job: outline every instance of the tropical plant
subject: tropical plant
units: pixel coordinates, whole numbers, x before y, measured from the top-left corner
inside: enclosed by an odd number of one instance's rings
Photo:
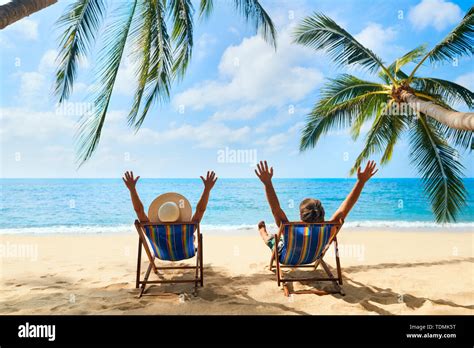
[[[389,65],[385,65],[377,55],[363,45],[331,19],[321,14],[315,14],[304,19],[295,30],[295,42],[326,52],[338,66],[357,66],[370,73],[377,74],[380,80],[376,82],[364,80],[349,74],[343,74],[327,81],[321,91],[321,97],[308,116],[301,138],[300,150],[304,151],[316,146],[320,138],[331,130],[350,127],[353,140],[358,139],[363,125],[372,120],[372,125],[366,136],[364,148],[357,158],[351,170],[351,176],[360,164],[375,153],[382,153],[381,163],[385,164],[391,159],[396,143],[405,132],[409,133],[411,163],[415,166],[420,174],[437,222],[455,221],[457,215],[466,202],[466,190],[463,183],[463,166],[453,145],[463,149],[473,148],[474,113],[455,112],[454,106],[463,105],[471,110],[474,105],[474,95],[472,91],[453,82],[433,77],[422,77],[415,74],[426,59],[436,64],[472,55],[474,20],[472,7],[460,24],[451,31],[448,36],[428,52],[425,45],[417,47]],[[401,69],[414,61],[415,67],[408,75]]]
[[[194,10],[191,0],[134,0],[115,2],[108,2],[104,0],[75,0],[58,21],[59,26],[65,30],[60,40],[55,86],[55,93],[61,103],[70,97],[76,77],[78,64],[80,60],[91,55],[93,45],[97,40],[101,27],[105,25],[103,37],[101,37],[102,47],[99,52],[98,67],[93,95],[94,110],[83,115],[78,134],[79,149],[78,160],[81,165],[91,157],[98,145],[107,114],[118,72],[126,51],[130,51],[131,59],[137,63],[136,79],[137,85],[128,119],[128,124],[138,130],[143,123],[153,102],[164,102],[168,100],[173,81],[184,76],[192,55]],[[233,0],[234,8],[261,33],[264,39],[276,48],[276,33],[273,22],[258,0]],[[199,17],[208,17],[214,8],[213,0],[200,0]],[[104,24],[107,12],[111,13],[108,22]]]
[[[57,2],[57,0],[13,0],[3,5],[0,6],[0,29],[3,29],[9,25],[23,18],[28,16],[49,6]]]

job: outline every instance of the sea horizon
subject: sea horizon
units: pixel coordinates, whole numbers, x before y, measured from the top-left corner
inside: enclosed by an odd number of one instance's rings
[[[115,177],[0,177],[0,182],[3,180],[121,180],[121,178]],[[284,179],[297,180],[350,180],[356,181],[358,179],[354,176],[355,177],[283,177],[273,178],[273,180],[280,180]],[[199,180],[199,178],[193,177],[148,177],[139,175],[141,179],[174,180]],[[385,180],[399,180],[412,179],[423,180],[418,177],[373,177],[370,181]],[[219,177],[219,180],[258,180],[257,178],[253,177]],[[464,177],[463,180],[474,180],[474,177]]]
[[[0,178],[1,198],[0,234],[78,234],[101,233],[133,233],[133,223],[136,218],[127,190],[120,178]],[[474,230],[474,212],[470,208],[474,203],[474,178],[463,179],[468,193],[467,204],[461,211],[456,222],[447,224],[436,223],[419,178],[373,178],[366,186],[358,203],[345,222],[345,228],[358,229],[410,230],[469,231]],[[202,228],[210,233],[229,230],[242,234],[254,233],[259,220],[265,220],[272,230],[276,229],[261,183],[255,178],[221,178],[212,192],[207,211],[202,222]],[[274,183],[281,205],[291,220],[298,221],[298,204],[304,197],[320,198],[326,211],[326,220],[330,217],[350,191],[355,178],[275,178]],[[203,189],[200,178],[142,178],[136,186],[147,211],[152,200],[161,193],[173,191],[181,193],[188,198],[194,210]]]

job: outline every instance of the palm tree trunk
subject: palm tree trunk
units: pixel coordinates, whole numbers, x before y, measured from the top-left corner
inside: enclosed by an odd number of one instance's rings
[[[1,6],[0,7],[0,29],[3,29],[9,25],[25,17],[30,15],[51,5],[57,2],[57,0],[12,0],[12,1]]]
[[[408,91],[403,90],[400,94],[400,99],[405,102],[414,110],[422,113],[451,128],[462,130],[467,130],[474,131],[474,113],[468,112],[459,112],[447,109],[435,103],[421,99]]]

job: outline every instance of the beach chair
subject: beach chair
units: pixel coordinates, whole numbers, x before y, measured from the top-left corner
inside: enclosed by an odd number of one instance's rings
[[[141,223],[136,219],[135,226],[139,235],[138,250],[137,272],[136,277],[136,288],[141,287],[139,298],[144,294],[146,285],[150,284],[173,283],[194,283],[194,293],[196,294],[198,286],[203,286],[203,269],[202,238],[199,223]],[[166,280],[161,277],[160,271],[166,271],[169,270],[195,270],[193,279],[186,279]],[[155,260],[167,261],[174,262],[192,258],[196,257],[196,265],[182,266],[156,266]],[[142,246],[145,251],[149,261],[149,266],[142,281],[141,278],[141,260]],[[158,280],[148,280],[152,270],[160,279]],[[197,243],[197,248],[195,248],[194,241],[195,236]]]
[[[341,287],[342,283],[342,277],[336,236],[343,224],[337,223],[315,223],[289,222],[281,224],[279,233],[275,235],[275,244],[270,263],[270,271],[274,268],[274,261],[276,264],[276,273],[278,286],[283,285],[285,296],[289,296],[290,292],[286,283],[301,281],[332,281],[335,287],[336,291],[308,290],[304,290],[292,293],[311,293],[322,295],[332,293],[339,293],[345,295]],[[314,272],[321,264],[328,278],[314,277],[296,278],[283,276],[282,268],[312,268]],[[337,277],[334,276],[323,258],[332,243],[334,242],[337,271]],[[278,244],[283,236],[283,246],[279,252]]]

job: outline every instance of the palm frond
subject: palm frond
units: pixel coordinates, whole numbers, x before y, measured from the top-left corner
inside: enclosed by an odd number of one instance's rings
[[[321,136],[326,134],[331,130],[335,130],[347,128],[351,125],[353,114],[349,112],[339,112],[327,113],[321,106],[319,102],[307,117],[306,124],[303,129],[300,144],[300,151],[304,151],[316,146]]]
[[[98,145],[112,94],[114,85],[123,55],[132,21],[136,8],[137,0],[122,3],[114,13],[110,22],[105,30],[104,41],[104,47],[100,53],[100,66],[97,76],[96,87],[94,92],[95,96],[94,109],[91,113],[83,115],[81,124],[78,131],[78,142],[79,146],[78,157],[78,161],[80,165],[90,158]]]
[[[393,64],[387,68],[389,72],[390,72],[390,76],[388,75],[387,74],[384,70],[379,71],[378,75],[379,79],[380,77],[386,85],[392,85],[391,76],[398,81],[402,81],[407,79],[408,75],[402,70],[401,69],[396,72],[395,71]]]
[[[353,141],[358,139],[363,125],[370,119],[380,113],[387,103],[387,93],[376,92],[366,93],[365,101],[364,104],[360,106],[359,114],[354,117],[353,124],[351,130],[351,134]]]
[[[138,67],[136,74],[138,77],[138,84],[134,96],[132,107],[128,116],[128,124],[135,127],[136,123],[136,119],[142,102],[144,92],[148,82],[148,76],[150,65],[152,43],[156,37],[156,33],[153,29],[153,25],[156,21],[156,14],[155,7],[153,4],[153,0],[142,0],[137,4],[139,11],[139,15],[134,17],[132,24],[131,32],[129,36],[132,43],[131,45],[134,49],[132,53],[135,58],[134,63],[138,63]]]
[[[350,171],[350,175],[352,175],[356,172],[358,167],[373,154],[383,151],[383,155],[381,160],[381,164],[386,164],[391,158],[395,146],[402,133],[407,127],[409,123],[409,116],[401,114],[395,115],[389,113],[393,104],[393,100],[390,100],[385,106],[379,109],[371,128],[366,137],[364,148],[358,156],[353,166]]]
[[[235,8],[244,17],[247,22],[252,22],[256,30],[260,31],[265,41],[269,43],[276,49],[277,45],[277,35],[276,30],[274,24],[272,20],[268,14],[262,6],[258,0],[233,0]]]
[[[451,63],[454,59],[465,55],[472,56],[472,48],[474,44],[474,7],[471,7],[466,14],[461,22],[437,45],[430,51],[429,56],[430,62],[434,63],[435,62],[450,61]]]
[[[347,74],[342,74],[334,78],[328,78],[326,82],[320,90],[321,97],[326,100],[326,103],[334,105],[351,99],[354,97],[362,95],[366,93],[390,90],[388,87],[386,88],[382,85],[378,83],[363,80],[353,75]]]
[[[461,208],[465,206],[466,202],[466,190],[462,181],[463,167],[458,158],[456,151],[445,142],[436,122],[430,120],[424,115],[420,115],[410,133],[410,141],[411,149],[410,154],[412,163],[418,170],[421,175],[424,186],[424,190],[431,202],[432,210],[438,223],[455,221],[457,215]]]
[[[398,140],[401,136],[404,131],[408,128],[411,119],[412,119],[410,115],[405,115],[401,114],[399,115],[385,115],[386,118],[390,118],[389,122],[391,123],[388,125],[390,128],[387,135],[388,135],[386,145],[380,161],[381,165],[387,164],[391,160],[395,146]]]
[[[148,111],[155,101],[164,102],[168,101],[170,92],[172,77],[173,58],[170,40],[166,24],[165,15],[165,9],[161,1],[154,1],[156,15],[152,27],[152,45],[150,59],[150,66],[147,78],[147,85],[145,89],[146,94],[145,99],[145,103],[140,115],[135,121],[135,128],[138,130],[146,118]]]
[[[449,127],[443,124],[440,124],[440,133],[443,134],[444,138],[451,143],[466,150],[470,151],[474,150],[474,132],[466,130],[461,130]]]
[[[342,75],[337,78],[328,80],[321,90],[321,98],[308,116],[306,124],[303,130],[300,146],[300,150],[303,151],[315,147],[320,137],[333,129],[341,129],[351,126],[356,119],[356,122],[353,134],[360,130],[360,125],[368,118],[374,115],[376,106],[383,103],[387,99],[388,91],[385,90],[382,85],[361,80],[354,76],[348,75]]]
[[[374,115],[375,109],[366,105],[377,106],[381,101],[381,97],[385,97],[383,91],[366,93],[337,104],[329,104],[327,99],[320,100],[315,106],[307,118],[305,127],[303,128],[300,146],[300,151],[304,151],[316,146],[321,136],[327,133],[331,130],[338,130],[347,128],[353,125],[354,121],[359,119],[359,124]]]
[[[401,57],[397,59],[391,64],[386,68],[392,76],[396,77],[399,81],[408,79],[408,75],[404,73],[401,69],[403,67],[407,64],[413,62],[417,62],[426,52],[426,45],[421,45],[410,51]],[[383,69],[379,73],[379,77],[381,77],[386,83],[390,83],[390,75],[389,77]]]
[[[200,17],[204,17],[205,18],[209,17],[213,10],[213,6],[214,6],[213,0],[201,0],[200,2],[199,15]]]
[[[193,17],[194,9],[191,0],[172,0],[170,8],[171,16],[173,23],[173,28],[171,34],[172,41],[175,45],[174,56],[174,64],[172,69],[176,76],[182,78],[186,70],[192,55],[193,39]]]
[[[411,73],[409,79],[411,80],[417,71],[428,58],[431,63],[451,62],[463,56],[472,56],[474,43],[474,7],[471,7],[466,14],[461,22],[439,43],[431,50],[424,57],[417,65]]]
[[[319,50],[325,51],[338,66],[358,65],[366,69],[370,72],[375,72],[381,69],[385,71],[387,76],[391,76],[379,57],[373,52],[361,44],[350,34],[330,18],[322,14],[316,13],[306,18],[295,28],[294,35],[295,42]]]
[[[55,95],[59,97],[60,103],[68,99],[72,91],[77,72],[77,68],[80,60],[86,58],[90,52],[95,41],[106,12],[107,4],[104,0],[77,0],[68,6],[66,12],[60,17],[56,23],[60,28],[64,28],[64,32],[59,41],[59,51],[57,59],[58,65],[56,72],[54,91]]]
[[[439,96],[443,101],[452,107],[459,103],[463,103],[470,109],[474,108],[474,93],[462,86],[453,82],[441,79],[433,78],[423,78],[416,77],[411,81],[416,90],[426,94]]]

